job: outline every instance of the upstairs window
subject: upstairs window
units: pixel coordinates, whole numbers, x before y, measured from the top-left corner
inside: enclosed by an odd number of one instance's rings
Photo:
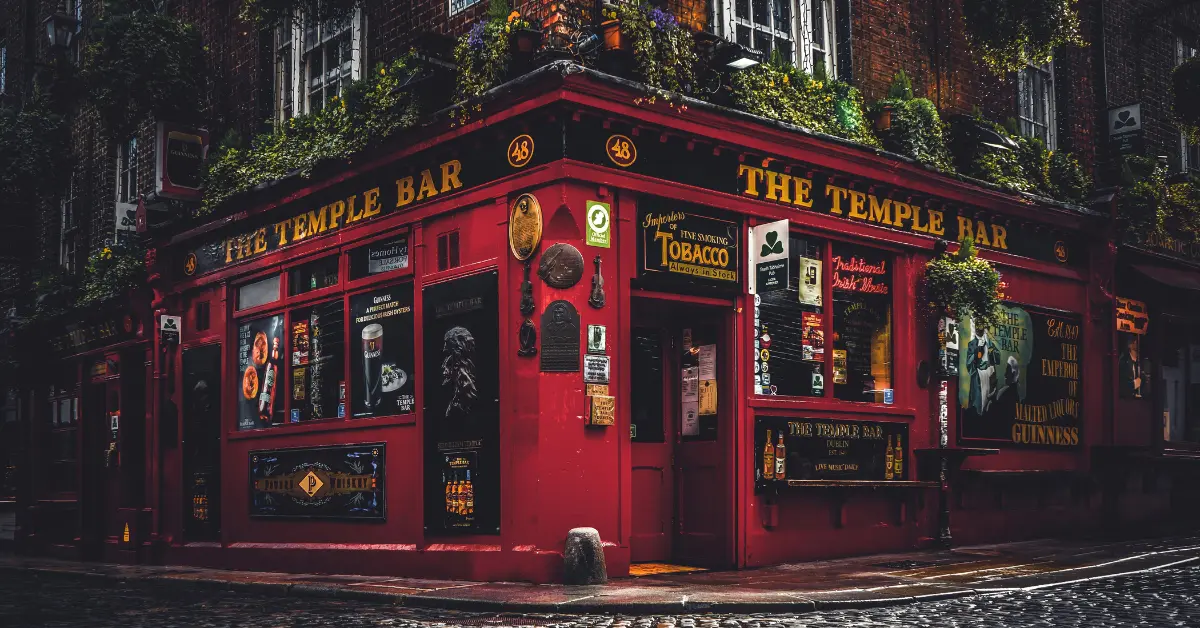
[[[3,39],[0,39],[0,95],[6,94],[7,84],[7,41]]]
[[[1018,116],[1021,135],[1042,140],[1048,150],[1054,150],[1056,146],[1053,60],[1043,65],[1037,66],[1031,64],[1018,73]]]
[[[137,137],[133,135],[121,143],[118,150],[116,200],[120,203],[132,204],[137,202],[138,175],[137,166],[137,152],[138,148]]]
[[[77,246],[79,227],[77,220],[77,215],[79,199],[77,193],[77,175],[73,172],[69,177],[66,189],[61,199],[60,248],[60,266],[69,274],[74,274],[77,270]]]
[[[1185,171],[1200,171],[1200,144],[1189,142],[1187,135],[1181,132],[1180,136],[1181,158],[1181,169]],[[1176,67],[1191,58],[1196,57],[1199,51],[1192,41],[1186,41],[1181,37],[1176,39]]]
[[[838,76],[836,51],[840,42],[836,25],[837,9],[834,0],[721,0],[721,25],[727,38],[749,48],[761,51],[767,61],[777,54],[783,60],[809,72],[821,65],[829,77]]]
[[[360,78],[363,61],[362,48],[362,20],[361,9],[356,9],[353,15],[341,19],[320,21],[310,20],[299,16],[276,27],[275,52],[277,80],[277,112],[280,120],[318,111],[333,97],[341,96],[346,86]]]

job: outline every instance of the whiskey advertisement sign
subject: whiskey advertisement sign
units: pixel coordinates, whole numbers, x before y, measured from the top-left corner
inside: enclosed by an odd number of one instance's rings
[[[238,326],[237,345],[237,373],[241,391],[238,397],[238,430],[257,429],[284,422],[284,400],[280,390],[283,363],[281,356],[285,349],[283,345],[285,332],[282,315],[278,315],[247,321]]]
[[[493,271],[426,286],[423,291],[424,392],[425,474],[425,528],[432,534],[499,534],[500,528],[499,386],[499,314],[497,273]]]
[[[250,516],[257,517],[333,518],[383,521],[386,515],[385,484],[385,443],[252,451],[249,454]]]
[[[859,480],[896,481],[906,479],[909,455],[906,449],[909,445],[908,424],[885,422],[848,421],[827,419],[768,417],[756,418],[755,441],[755,470],[756,488],[761,489],[776,483],[792,480]]]
[[[958,389],[960,438],[1003,442],[1010,444],[1064,448],[1080,446],[1081,440],[1081,319],[1078,315],[1043,311],[1007,305],[997,325],[987,329],[977,328],[971,318],[960,328],[959,384]]]

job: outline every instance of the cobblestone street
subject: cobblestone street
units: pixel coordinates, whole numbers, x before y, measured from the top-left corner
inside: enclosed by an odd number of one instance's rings
[[[1075,627],[1200,626],[1200,567],[1189,566],[1045,589],[984,595],[945,601],[864,610],[830,611],[790,615],[734,615],[700,614],[663,617],[507,615],[438,611],[394,607],[353,601],[276,598],[205,590],[186,596],[144,588],[128,588],[77,578],[11,573],[0,574],[0,622],[1,626],[108,627],[284,626],[390,626],[400,628],[453,628],[457,626],[527,626],[545,628],[606,627],[661,628],[794,628],[913,626],[961,627],[1038,626]]]

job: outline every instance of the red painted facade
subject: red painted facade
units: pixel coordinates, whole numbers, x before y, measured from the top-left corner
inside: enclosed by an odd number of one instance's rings
[[[810,211],[740,194],[732,171],[726,192],[581,157],[596,146],[562,154],[545,142],[553,157],[456,187],[448,183],[421,202],[259,254],[208,272],[186,272],[187,254],[206,241],[252,231],[328,202],[335,191],[396,184],[393,172],[412,155],[437,154],[427,167],[460,159],[465,178],[480,156],[505,151],[514,119],[535,134],[540,125],[564,129],[568,143],[591,139],[578,128],[625,129],[644,154],[654,155],[652,142],[687,146],[676,157],[683,170],[722,154],[742,165],[796,164],[795,177],[810,167],[851,191],[903,190],[909,204],[956,211],[1004,229],[1010,242],[1049,235],[1076,243],[1069,263],[980,248],[1003,274],[1007,301],[1078,317],[1082,411],[1078,445],[1048,449],[960,441],[952,400],[948,446],[997,448],[998,454],[969,458],[950,483],[951,531],[956,542],[969,543],[1100,531],[1108,490],[1099,483],[1094,450],[1131,441],[1109,398],[1115,367],[1109,288],[1112,274],[1103,217],[1077,208],[1047,206],[940,175],[904,162],[715,108],[636,105],[634,92],[591,73],[542,75],[523,93],[490,103],[465,126],[429,128],[304,183],[247,198],[242,212],[157,244],[154,314],[183,315],[181,344],[165,346],[148,326],[120,359],[148,364],[138,389],[121,377],[119,387],[145,394],[141,412],[121,410],[123,422],[144,420],[142,461],[118,467],[143,493],[144,512],[118,511],[120,489],[94,487],[86,479],[103,465],[86,455],[79,468],[84,487],[109,497],[92,503],[113,522],[103,532],[108,558],[240,568],[551,582],[561,579],[563,538],[575,526],[595,527],[605,542],[609,574],[623,576],[632,560],[688,561],[733,568],[922,547],[939,537],[939,483],[917,471],[918,450],[938,448],[937,382],[921,375],[935,361],[934,320],[922,298],[923,267],[939,239],[918,229],[899,230],[852,219],[850,200],[844,214]],[[418,382],[415,413],[381,418],[325,420],[238,431],[236,331],[238,322],[391,285],[413,285],[416,382],[440,376],[421,367],[432,348],[422,339],[423,289],[449,280],[492,271],[498,272],[500,534],[441,535],[424,529],[424,431],[432,420]],[[792,235],[868,247],[891,260],[891,403],[756,394],[755,297],[747,292],[753,274],[743,245],[736,289],[722,290],[663,280],[650,285],[641,269],[639,212],[658,200],[735,220],[744,245],[747,227],[788,218]],[[542,373],[538,357],[518,357],[523,264],[511,254],[506,236],[511,203],[521,193],[536,196],[543,212],[541,252],[554,243],[569,243],[584,254],[582,281],[558,290],[533,276],[534,323],[556,300],[568,300],[579,313],[581,354],[587,325],[605,325],[616,424],[587,426],[589,398],[580,372]],[[251,515],[251,451],[386,442],[385,521],[267,519]],[[756,421],[766,416],[905,425],[904,477],[878,481],[802,481],[775,491],[756,491]],[[668,383],[681,358],[664,352],[664,443],[630,442],[637,365],[632,343],[654,328],[670,347],[685,327],[716,346],[716,428],[710,441],[678,436],[677,394]],[[188,457],[200,438],[188,417],[216,426],[220,494],[206,505],[215,526],[194,528]],[[362,279],[348,279],[349,251],[408,232],[408,268]],[[184,356],[219,346],[220,396],[207,409],[196,410]],[[336,285],[289,298],[287,271],[336,253],[340,271]],[[279,298],[268,304],[238,311],[237,288],[273,274],[285,277]],[[611,205],[611,247],[590,246],[586,239],[589,200]],[[605,305],[592,307],[593,257],[601,260]],[[88,449],[102,426],[84,422],[79,440]],[[1166,494],[1141,492],[1146,503],[1166,508]],[[450,233],[457,233],[457,250],[441,257]],[[88,353],[76,362],[83,370],[101,353]],[[822,365],[827,383],[834,380],[832,359]],[[125,521],[133,521],[131,542],[123,539]],[[822,294],[833,299],[828,271]],[[835,331],[825,315],[826,338]]]

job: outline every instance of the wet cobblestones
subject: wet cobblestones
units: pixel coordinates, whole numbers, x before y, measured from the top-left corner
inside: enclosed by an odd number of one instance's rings
[[[871,609],[814,612],[794,615],[755,614],[739,615],[713,614],[638,617],[590,615],[578,616],[513,615],[440,611],[392,607],[356,601],[270,597],[202,590],[183,594],[176,590],[124,587],[89,579],[43,576],[13,572],[0,574],[0,627],[144,627],[161,628],[235,626],[271,628],[286,626],[339,627],[447,628],[501,626],[527,626],[533,628],[797,628],[927,626],[942,628],[972,628],[1053,626],[1062,628],[1169,627],[1200,626],[1200,566],[1189,566],[1047,589],[991,594],[944,601]]]

